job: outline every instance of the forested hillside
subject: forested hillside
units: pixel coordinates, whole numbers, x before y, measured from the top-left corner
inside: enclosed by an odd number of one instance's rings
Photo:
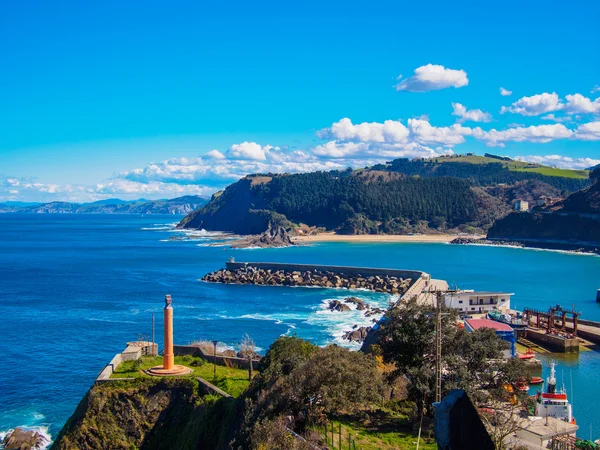
[[[186,228],[200,228],[244,234],[260,234],[270,226],[281,226],[289,230],[300,224],[335,231],[342,234],[397,234],[457,231],[477,232],[485,231],[498,219],[507,216],[516,200],[527,200],[533,205],[542,197],[562,197],[566,191],[582,189],[590,184],[587,171],[568,171],[513,161],[507,158],[467,157],[418,160],[398,159],[386,164],[364,169],[296,174],[267,174],[247,176],[214,196],[206,206],[188,215],[178,226]],[[564,174],[568,176],[544,175],[544,173]]]

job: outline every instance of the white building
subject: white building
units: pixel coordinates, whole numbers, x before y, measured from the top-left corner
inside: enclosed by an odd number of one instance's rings
[[[473,290],[457,290],[455,291],[449,291],[443,295],[445,306],[456,309],[461,312],[470,313],[486,313],[492,310],[498,310],[506,312],[510,309],[510,300],[513,293],[491,292],[477,292]]]
[[[521,200],[517,200],[514,205],[514,209],[518,211],[528,211],[529,209],[529,204],[527,201]]]

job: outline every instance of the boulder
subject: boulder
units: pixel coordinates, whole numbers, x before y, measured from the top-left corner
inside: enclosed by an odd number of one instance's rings
[[[343,312],[350,311],[350,307],[347,305],[338,300],[333,300],[329,302],[329,309],[332,311],[336,311]]]
[[[344,300],[345,303],[354,304],[356,305],[356,309],[360,311],[365,311],[368,307],[368,306],[363,300],[359,299],[356,297],[349,297],[345,299]]]
[[[31,430],[19,427],[7,434],[1,443],[4,447],[3,448],[7,450],[30,450],[41,449],[49,444],[48,438],[42,434],[34,430]]]
[[[345,332],[342,338],[347,340],[351,342],[356,342],[360,343],[364,341],[367,335],[370,331],[372,327],[361,327],[352,331]]]

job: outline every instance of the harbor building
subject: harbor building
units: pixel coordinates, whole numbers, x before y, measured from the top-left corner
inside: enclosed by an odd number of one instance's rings
[[[510,348],[504,352],[504,356],[508,358],[516,356],[516,331],[506,324],[492,320],[486,319],[466,319],[464,323],[465,329],[469,333],[482,328],[489,328],[495,330],[496,335],[510,344]]]
[[[485,314],[493,310],[499,310],[505,312],[510,310],[510,300],[513,293],[495,292],[479,292],[472,290],[458,290],[454,291],[448,291],[443,294],[445,307],[457,309],[458,311],[466,313]]]

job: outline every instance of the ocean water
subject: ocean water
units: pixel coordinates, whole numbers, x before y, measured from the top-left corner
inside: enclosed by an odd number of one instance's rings
[[[433,244],[354,244],[334,243],[279,249],[234,249],[210,244],[227,240],[209,232],[183,233],[172,228],[178,216],[88,215],[36,215],[0,214],[0,291],[2,299],[2,320],[0,352],[4,362],[0,371],[0,435],[15,426],[37,427],[54,437],[105,364],[130,341],[151,336],[151,314],[156,313],[156,338],[162,347],[162,311],[165,293],[173,296],[176,343],[186,344],[196,340],[219,340],[222,346],[234,348],[247,332],[263,351],[280,335],[295,333],[320,345],[332,342],[348,345],[340,337],[355,324],[368,325],[372,322],[359,311],[344,313],[328,311],[327,301],[355,295],[376,306],[386,307],[393,297],[364,291],[208,284],[199,280],[205,273],[222,267],[231,255],[238,261],[271,261],[420,269],[461,288],[512,291],[517,309],[527,306],[545,309],[554,304],[573,305],[588,319],[600,320],[600,304],[595,303],[595,292],[600,286],[600,258],[595,256],[514,248]],[[583,437],[589,437],[590,425],[596,438],[600,436],[597,400],[600,396],[597,377],[600,372],[600,353],[587,351],[575,359],[556,358],[568,392],[572,394],[575,412]]]

